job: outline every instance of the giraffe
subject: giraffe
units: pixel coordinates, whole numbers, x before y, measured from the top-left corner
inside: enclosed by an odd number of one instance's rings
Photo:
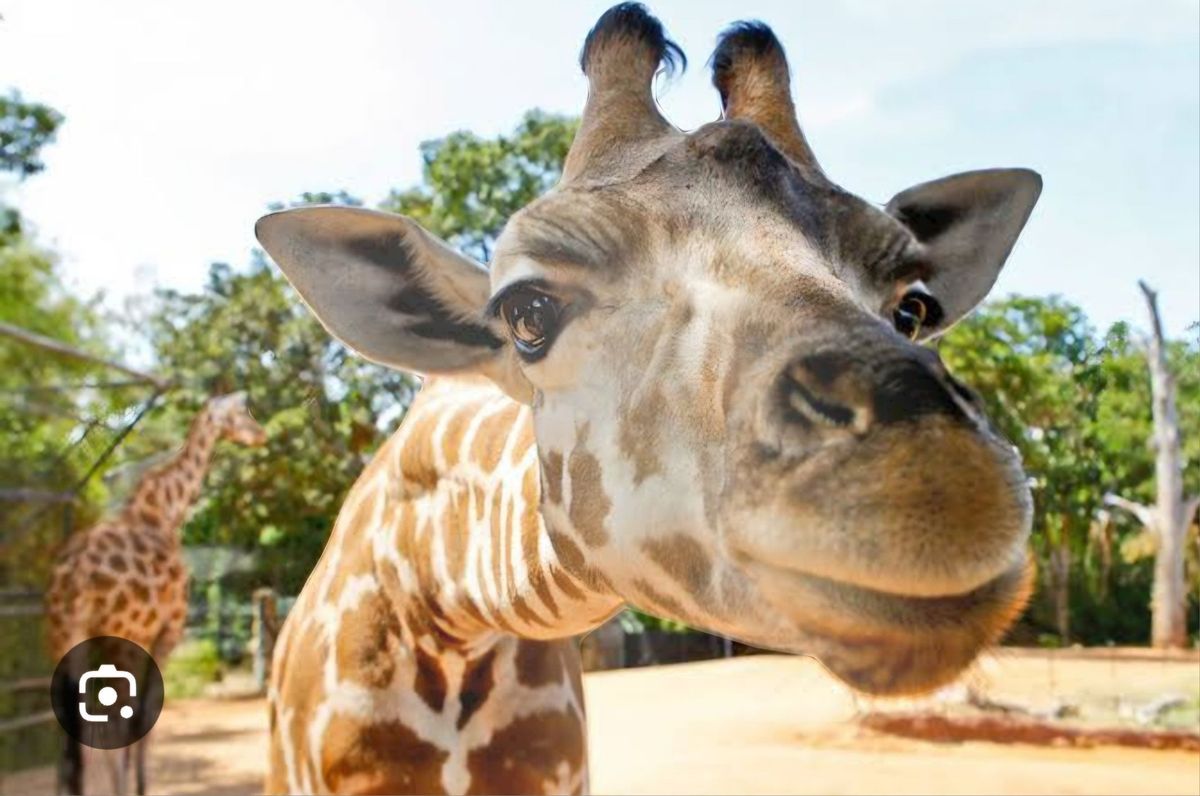
[[[263,445],[266,434],[249,412],[244,392],[210,398],[196,415],[181,449],[166,461],[144,473],[120,511],[87,530],[72,535],[60,551],[51,572],[46,605],[49,649],[55,661],[80,642],[99,636],[116,636],[133,642],[149,652],[161,668],[184,632],[187,606],[187,571],[182,558],[179,532],[200,492],[216,444],[223,439],[247,446]],[[82,751],[77,742],[67,739],[60,771],[60,790],[81,794],[84,780]],[[145,739],[133,747],[137,793],[145,793]],[[123,792],[131,754],[126,748],[116,766],[117,790]]]
[[[577,636],[597,627],[627,604],[768,649],[813,655],[853,689],[876,694],[916,693],[947,684],[1010,625],[1029,595],[1030,496],[1017,452],[990,429],[976,394],[951,376],[928,345],[987,295],[1040,195],[1041,177],[1026,169],[993,169],[959,174],[908,188],[880,208],[844,190],[824,175],[796,119],[783,47],[762,22],[736,23],[721,35],[711,62],[723,118],[685,134],[664,119],[651,92],[657,71],[685,65],[685,56],[643,6],[626,2],[605,12],[585,39],[580,62],[590,90],[559,184],[508,220],[488,268],[464,257],[406,218],[360,208],[306,207],[264,216],[256,236],[327,330],[367,358],[426,377],[408,415],[352,487],[320,559],[280,632],[269,690],[268,792],[523,793],[587,791],[588,774]]]

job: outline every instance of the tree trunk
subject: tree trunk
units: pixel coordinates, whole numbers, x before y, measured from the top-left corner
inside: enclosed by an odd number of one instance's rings
[[[1070,518],[1064,514],[1061,518],[1058,538],[1049,554],[1049,561],[1053,591],[1055,618],[1055,624],[1062,646],[1070,645],[1071,625],[1070,598],[1071,555],[1070,542]]]
[[[1139,282],[1150,314],[1152,334],[1148,354],[1151,379],[1154,429],[1152,442],[1156,456],[1156,499],[1155,516],[1159,545],[1156,557],[1152,601],[1152,646],[1160,648],[1185,646],[1187,641],[1185,616],[1186,598],[1184,571],[1184,546],[1189,518],[1185,517],[1182,477],[1183,472],[1178,419],[1176,409],[1174,380],[1168,366],[1167,353],[1157,303],[1157,295],[1145,282]]]

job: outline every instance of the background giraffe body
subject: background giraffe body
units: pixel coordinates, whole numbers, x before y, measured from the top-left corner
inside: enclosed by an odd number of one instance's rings
[[[768,649],[815,655],[850,686],[875,694],[914,693],[949,683],[1013,622],[1029,592],[1030,490],[1015,449],[991,431],[977,396],[950,375],[933,350],[920,346],[966,315],[990,290],[1041,192],[1041,178],[1026,169],[965,172],[908,188],[881,208],[840,188],[824,175],[796,122],[783,47],[762,23],[738,23],[723,33],[711,62],[725,117],[685,134],[662,117],[653,98],[654,76],[684,57],[640,4],[624,3],[607,11],[585,39],[581,60],[589,95],[558,186],[507,220],[488,269],[441,243],[410,219],[360,208],[307,206],[266,216],[255,227],[259,239],[318,318],[342,341],[374,361],[431,376],[404,421],[351,491],[322,558],[285,623],[272,666],[270,791],[571,793],[587,787],[579,655],[569,638],[597,627],[628,601],[644,610]]]
[[[58,660],[81,641],[100,636],[114,636],[133,641],[152,655],[161,669],[183,634],[186,622],[188,573],[182,557],[179,530],[200,493],[217,442],[225,438],[246,445],[261,445],[266,439],[263,431],[248,413],[243,392],[210,399],[195,417],[183,446],[174,456],[145,473],[120,511],[91,528],[73,535],[64,545],[53,568],[47,594],[48,639],[51,655]],[[143,762],[139,756],[139,789],[144,788]],[[78,792],[82,781],[68,784],[68,789]]]

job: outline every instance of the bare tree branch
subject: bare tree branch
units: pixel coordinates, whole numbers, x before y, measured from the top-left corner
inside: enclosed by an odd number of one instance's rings
[[[1104,498],[1105,505],[1121,508],[1131,514],[1150,530],[1155,530],[1155,512],[1153,508],[1124,498],[1112,493],[1107,493]]]
[[[1153,334],[1157,340],[1163,340],[1163,335],[1160,316],[1157,309],[1157,299],[1158,293],[1154,290],[1143,280],[1139,280],[1138,285],[1143,293],[1149,308]]]
[[[1183,519],[1184,500],[1182,479],[1183,461],[1176,398],[1176,385],[1171,369],[1157,301],[1157,293],[1144,282],[1138,282],[1145,299],[1152,329],[1147,359],[1150,372],[1153,426],[1152,442],[1155,453],[1155,473],[1156,499],[1151,517],[1158,544],[1152,593],[1152,645],[1159,648],[1182,647],[1187,644],[1185,567],[1184,552],[1187,524]]]

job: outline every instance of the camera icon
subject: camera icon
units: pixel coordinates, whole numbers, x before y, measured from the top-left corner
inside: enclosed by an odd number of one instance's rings
[[[151,654],[138,644],[116,636],[100,636],[87,639],[77,644],[58,662],[50,683],[50,702],[59,725],[72,742],[92,748],[110,750],[128,747],[148,734],[161,714],[164,698],[164,685],[161,674]]]
[[[130,672],[122,670],[111,664],[101,664],[95,669],[83,673],[79,680],[78,690],[80,695],[86,695],[89,680],[115,680],[127,682],[128,698],[137,697],[137,680]],[[118,690],[110,685],[103,685],[96,697],[103,706],[109,707],[117,702],[119,695]],[[80,699],[78,706],[79,714],[87,722],[109,722],[109,714],[94,714],[88,711],[86,699]],[[121,718],[128,719],[133,716],[134,708],[127,704],[121,707],[118,712]]]

